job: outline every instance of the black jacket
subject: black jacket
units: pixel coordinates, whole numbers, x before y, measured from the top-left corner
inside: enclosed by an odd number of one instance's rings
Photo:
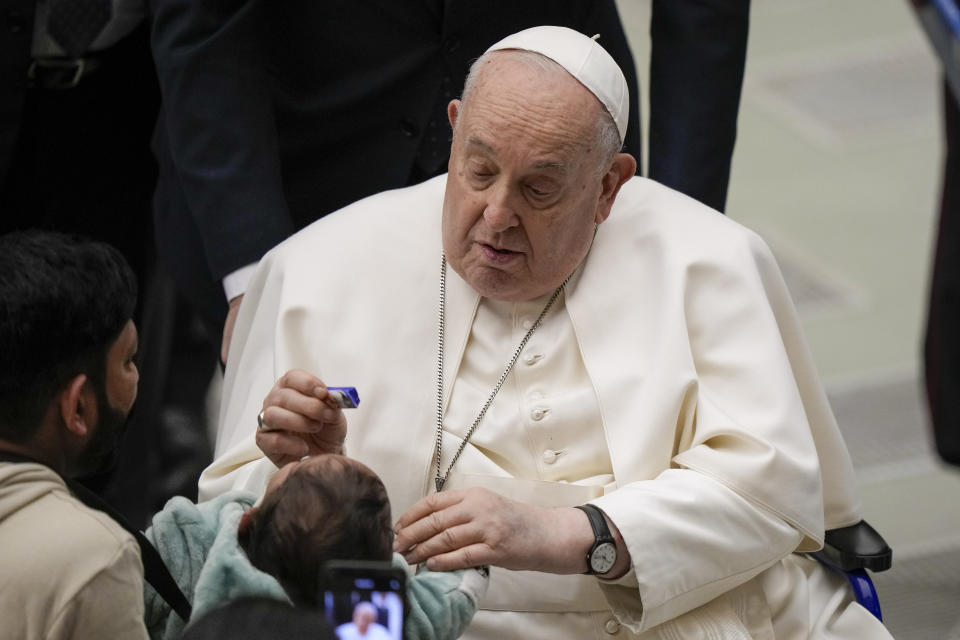
[[[640,159],[639,101],[633,60],[613,0],[346,0],[266,2],[255,0],[153,0],[153,45],[164,101],[156,144],[161,170],[155,202],[158,248],[175,277],[212,320],[225,311],[220,279],[235,269],[259,259],[266,250],[319,217],[367,195],[416,182],[446,170],[450,137],[445,104],[459,95],[470,63],[495,41],[521,29],[542,24],[566,26],[588,34],[600,33],[600,42],[622,66],[630,86],[632,100],[626,149]],[[734,87],[732,118],[734,123],[744,61],[734,54],[734,78],[719,80],[702,63],[703,55],[720,56],[716,48],[698,49],[705,30],[693,28],[683,19],[668,17],[668,40],[681,45],[668,55],[698,59],[697,76]],[[725,20],[741,28],[716,30],[712,37],[746,46],[746,0],[737,0]],[[711,121],[702,128],[712,133],[729,129],[719,161],[725,191],[734,124]],[[665,82],[701,92],[702,79],[667,75]],[[671,91],[665,117],[673,117],[686,90]],[[670,0],[654,10],[675,15],[675,5],[723,4]],[[677,60],[665,59],[666,66],[680,70]]]

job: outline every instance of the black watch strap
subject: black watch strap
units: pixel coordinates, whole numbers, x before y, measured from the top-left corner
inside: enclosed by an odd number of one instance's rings
[[[594,534],[594,542],[591,546],[586,555],[587,561],[587,569],[586,574],[592,574],[596,573],[593,568],[591,558],[595,549],[602,544],[615,544],[614,539],[607,525],[603,512],[597,507],[591,504],[585,504],[574,507],[584,512],[587,516]]]

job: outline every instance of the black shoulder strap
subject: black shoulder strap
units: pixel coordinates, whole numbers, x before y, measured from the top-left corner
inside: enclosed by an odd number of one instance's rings
[[[189,620],[192,609],[189,602],[173,578],[158,552],[144,535],[130,524],[123,516],[90,490],[73,480],[60,476],[80,501],[90,508],[104,512],[134,537],[140,547],[145,579],[153,588],[185,622]],[[30,462],[42,464],[27,457],[7,452],[0,451],[0,461],[11,462]]]
[[[90,490],[75,481],[65,478],[66,484],[77,497],[88,507],[104,512],[130,533],[136,540],[140,547],[145,579],[185,622],[189,620],[192,609],[190,604],[173,578],[158,552],[144,535],[130,524],[123,516]]]

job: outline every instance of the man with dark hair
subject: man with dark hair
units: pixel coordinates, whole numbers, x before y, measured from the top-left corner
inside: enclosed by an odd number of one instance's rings
[[[137,349],[137,331],[131,319],[137,295],[135,275],[119,252],[108,245],[59,234],[28,232],[0,236],[0,549],[0,618],[10,638],[146,638],[143,620],[143,568],[135,539],[108,516],[84,505],[68,487],[65,479],[100,472],[113,463],[123,428],[137,394],[138,372],[134,359]]]

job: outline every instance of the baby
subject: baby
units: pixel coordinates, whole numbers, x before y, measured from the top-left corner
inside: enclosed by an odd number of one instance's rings
[[[393,536],[390,503],[380,478],[366,466],[352,459],[337,455],[320,455],[284,466],[272,478],[261,503],[245,512],[239,524],[238,536],[240,545],[255,568],[275,576],[296,606],[319,607],[322,603],[323,587],[320,583],[324,563],[329,559],[391,561]]]
[[[231,492],[199,505],[182,498],[173,498],[154,519],[145,536],[155,545],[193,607],[192,620],[218,606],[240,597],[265,596],[292,602],[297,607],[319,609],[323,602],[323,564],[331,559],[391,561],[406,568],[403,558],[392,554],[393,533],[389,500],[380,478],[365,465],[340,455],[313,456],[284,466],[272,478],[260,503],[255,506],[256,496],[246,492]],[[423,572],[407,580],[408,611],[404,631],[405,638],[457,638],[468,625],[487,586],[486,574],[476,570],[443,573]],[[176,638],[183,631],[183,622],[149,586],[145,587],[146,623],[152,638]]]

